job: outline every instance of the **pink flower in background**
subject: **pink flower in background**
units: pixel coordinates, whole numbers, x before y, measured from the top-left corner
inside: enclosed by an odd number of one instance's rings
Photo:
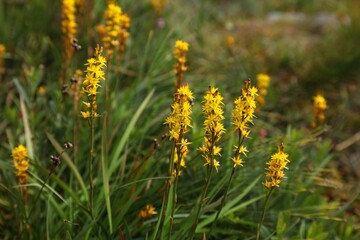
[[[260,131],[260,136],[261,138],[265,138],[267,135],[267,130],[264,128],[263,127]]]
[[[157,27],[159,28],[163,28],[165,26],[165,22],[163,18],[159,18],[157,21]]]

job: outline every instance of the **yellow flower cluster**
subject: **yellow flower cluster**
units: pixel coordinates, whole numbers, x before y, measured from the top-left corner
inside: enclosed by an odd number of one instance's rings
[[[188,71],[187,70],[187,67],[185,66],[186,60],[186,56],[189,49],[189,44],[186,42],[181,40],[177,40],[175,44],[175,49],[173,53],[175,58],[176,58],[175,69],[175,73],[177,77],[176,88],[178,88],[182,83],[184,76],[184,72]]]
[[[235,99],[234,104],[234,108],[232,114],[232,123],[234,126],[234,130],[239,132],[239,138],[246,138],[250,133],[248,123],[253,123],[252,120],[254,116],[256,105],[255,99],[257,95],[257,89],[251,85],[251,81],[247,80],[245,83],[245,87],[241,90],[242,94],[239,98]],[[235,154],[232,160],[234,163],[234,167],[239,166],[243,166],[243,161],[240,156],[242,154],[246,156],[247,149],[243,145],[234,145],[235,150]],[[239,144],[243,141],[241,139]]]
[[[241,90],[242,95],[239,98],[235,99],[234,104],[235,105],[232,113],[232,117],[233,121],[232,122],[235,127],[235,131],[239,130],[242,136],[247,137],[249,137],[248,136],[250,132],[248,125],[248,123],[253,123],[252,120],[254,116],[256,105],[255,99],[258,94],[257,93],[257,88],[253,86],[251,86],[251,82],[252,81],[248,80],[245,82],[245,86],[246,87]]]
[[[85,79],[83,83],[82,92],[87,94],[89,102],[83,102],[86,108],[91,109],[85,112],[81,112],[83,118],[94,118],[100,116],[96,112],[96,96],[98,92],[97,89],[102,86],[98,83],[102,80],[106,80],[105,79],[104,67],[106,66],[106,59],[102,55],[103,48],[98,45],[95,49],[94,57],[87,60],[86,66],[87,66]]]
[[[27,171],[29,167],[28,152],[27,148],[25,146],[21,145],[20,145],[15,148],[14,148],[12,152],[13,162],[16,169],[18,178],[20,184],[25,184],[27,183],[28,175]]]
[[[125,47],[126,43],[127,40],[130,35],[131,34],[127,31],[130,27],[131,22],[130,18],[127,14],[123,13],[120,17],[120,24],[121,30],[119,36],[120,48],[120,52],[124,52],[125,51]]]
[[[235,38],[232,36],[230,35],[226,37],[226,44],[228,48],[232,48],[235,42]]]
[[[318,94],[314,97],[313,97],[314,115],[315,120],[312,125],[314,126],[312,127],[316,127],[320,124],[324,122],[325,118],[324,110],[325,111],[327,107],[327,103],[326,100],[323,95],[319,94]]]
[[[180,158],[180,166],[182,167],[186,167],[185,159],[189,152],[188,147],[186,147],[192,143],[187,141],[189,140],[182,138],[181,140],[177,145],[175,149],[174,160],[174,164],[178,164]],[[177,175],[179,172],[174,173]]]
[[[278,152],[273,155],[272,155],[270,160],[267,164],[268,166],[266,176],[271,179],[265,181],[264,186],[269,189],[270,189],[274,187],[279,187],[279,185],[282,181],[285,176],[284,173],[284,169],[287,169],[286,165],[290,162],[288,159],[288,154],[284,153],[284,146],[282,143],[282,146],[278,148]]]
[[[174,96],[174,102],[171,106],[171,114],[166,118],[165,122],[169,127],[169,132],[170,140],[173,139],[177,141],[181,139],[183,134],[185,134],[190,126],[191,119],[190,115],[192,111],[191,110],[191,103],[193,99],[192,91],[189,89],[188,85],[182,85],[177,91]]]
[[[158,213],[155,210],[154,206],[150,204],[146,205],[138,214],[138,218],[142,219],[146,219],[151,218],[154,214]]]
[[[103,39],[104,46],[107,51],[109,55],[112,55],[113,51],[119,44],[119,35],[121,30],[120,23],[120,17],[122,14],[122,9],[116,4],[112,2],[109,2],[105,11],[105,27],[106,33]]]
[[[125,45],[128,38],[130,34],[127,30],[130,26],[130,19],[128,15],[122,12],[122,10],[114,1],[109,1],[107,8],[105,11],[105,32],[102,39],[106,50],[109,56],[112,56],[114,50],[119,47],[121,52],[125,52]]]
[[[73,0],[62,0],[62,19],[61,26],[64,37],[63,39],[65,51],[64,53],[66,59],[69,59],[73,53],[73,49],[72,44],[77,32],[76,14],[75,1]]]
[[[154,8],[157,13],[157,14],[161,15],[162,14],[165,7],[168,3],[168,0],[151,0],[151,4],[153,8]]]
[[[180,166],[185,167],[185,158],[188,154],[189,151],[187,146],[192,143],[189,142],[183,137],[186,132],[188,132],[188,127],[191,127],[190,123],[191,121],[191,103],[193,99],[192,93],[187,84],[180,87],[174,95],[174,102],[171,107],[171,114],[166,118],[165,122],[169,127],[169,138],[175,142],[174,164],[178,164],[180,161]],[[174,168],[178,171],[175,172],[176,177],[180,173],[178,167]]]
[[[268,92],[268,88],[270,83],[270,77],[269,75],[260,73],[261,74],[257,74],[256,79],[257,77],[257,87],[259,92],[259,96],[256,99],[257,102],[259,106],[261,106],[265,104],[265,96],[266,96]]]
[[[202,113],[205,118],[204,124],[205,134],[204,140],[205,142],[203,146],[198,149],[202,152],[202,155],[206,162],[205,165],[209,165],[213,167],[217,170],[220,165],[219,161],[215,160],[215,156],[220,156],[221,151],[221,147],[215,145],[220,141],[222,135],[225,131],[224,125],[221,123],[224,119],[223,114],[223,98],[220,93],[218,89],[210,86],[204,97],[202,109]]]

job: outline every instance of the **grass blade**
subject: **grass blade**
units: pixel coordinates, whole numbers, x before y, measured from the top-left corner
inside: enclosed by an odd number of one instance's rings
[[[137,121],[142,113],[149,102],[154,93],[154,88],[148,95],[139,107],[138,109],[129,123],[127,127],[114,152],[109,170],[109,175],[111,176],[114,171],[121,163],[123,158],[119,160],[119,157],[126,143],[129,138],[131,132],[134,128]]]
[[[111,235],[113,230],[112,227],[113,227],[112,220],[112,212],[110,198],[109,179],[107,162],[108,160],[106,150],[107,148],[106,143],[107,135],[106,137],[107,127],[106,123],[107,121],[107,115],[105,115],[103,123],[101,145],[102,143],[101,154],[101,162],[103,181],[103,189],[105,197],[106,206],[109,224],[109,231]]]

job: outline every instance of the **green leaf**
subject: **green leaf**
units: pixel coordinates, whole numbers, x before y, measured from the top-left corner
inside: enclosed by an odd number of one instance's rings
[[[119,142],[116,146],[117,146],[112,157],[112,159],[109,170],[109,175],[110,177],[115,170],[115,169],[119,167],[123,160],[119,158],[122,151],[125,145],[129,138],[131,133],[134,128],[137,121],[146,107],[154,93],[155,89],[153,89],[148,95],[139,107],[133,117],[130,121]]]

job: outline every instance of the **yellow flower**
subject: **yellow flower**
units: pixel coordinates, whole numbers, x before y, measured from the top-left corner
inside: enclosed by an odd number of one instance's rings
[[[326,100],[322,94],[317,94],[317,95],[313,97],[313,103],[314,113],[313,114],[315,119],[312,125],[314,126],[312,127],[317,127],[318,125],[323,123],[325,119],[325,115],[324,113],[327,107],[327,103]]]
[[[154,8],[157,13],[157,14],[161,15],[162,14],[164,9],[168,2],[168,0],[151,0],[151,4],[153,8]]]
[[[46,87],[42,85],[42,86],[39,87],[37,91],[38,94],[44,94],[46,91]]]
[[[158,213],[155,210],[154,206],[150,204],[146,205],[138,214],[138,218],[143,219],[147,219],[153,217],[151,216]]]
[[[174,102],[171,106],[171,114],[165,119],[165,124],[169,126],[169,130],[170,140],[175,139],[173,140],[177,141],[182,138],[180,137],[188,131],[188,127],[191,127],[190,123],[191,119],[190,114],[191,116],[191,103],[193,99],[192,93],[188,86],[189,85],[185,85],[180,87],[174,95]]]
[[[179,88],[183,80],[184,76],[184,72],[188,71],[187,70],[186,63],[186,56],[189,49],[189,44],[186,42],[181,40],[177,40],[175,44],[175,48],[173,53],[176,60],[175,67],[175,74],[177,77],[176,88]]]
[[[205,165],[209,165],[215,167],[216,171],[220,164],[215,158],[215,156],[221,156],[221,148],[215,144],[220,140],[222,135],[225,131],[224,125],[221,123],[224,119],[223,114],[223,98],[219,92],[217,88],[210,86],[204,97],[202,108],[202,113],[205,118],[204,125],[205,133],[204,142],[205,142],[203,146],[199,148],[199,151],[202,152],[202,155],[205,160]]]
[[[76,18],[75,13],[76,15],[75,1],[73,0],[62,0],[62,17],[61,28],[64,35],[63,41],[65,50],[64,54],[66,59],[69,59],[73,53],[73,49],[72,45],[73,41],[76,38],[77,28]]]
[[[120,15],[120,26],[121,30],[119,35],[120,51],[123,52],[125,51],[125,47],[126,43],[127,40],[130,35],[130,33],[126,30],[130,28],[130,24],[131,22],[130,17],[126,14],[124,13]]]
[[[82,92],[87,94],[89,102],[83,102],[84,106],[90,110],[81,113],[84,118],[96,117],[100,116],[96,112],[97,105],[96,102],[96,96],[98,92],[97,90],[100,86],[100,81],[105,79],[104,67],[106,66],[106,59],[101,55],[103,50],[99,45],[95,49],[94,57],[89,59],[88,60],[86,66],[87,66],[85,79],[83,83]]]
[[[235,157],[233,157],[232,160],[234,162],[234,166],[233,167],[239,166],[243,166],[243,160],[239,158],[241,157],[237,156]]]
[[[104,14],[105,20],[105,27],[106,33],[103,39],[104,46],[107,51],[108,55],[112,55],[113,51],[119,44],[119,37],[121,29],[120,22],[121,21],[120,17],[122,13],[122,9],[115,3],[111,1],[110,1],[106,9]]]
[[[12,154],[14,166],[17,171],[18,181],[19,179],[20,184],[26,184],[28,178],[28,174],[27,171],[29,167],[28,152],[27,148],[25,146],[21,145],[20,145],[13,149]]]
[[[253,119],[256,106],[255,98],[257,95],[257,90],[255,87],[251,87],[251,83],[249,79],[245,84],[246,86],[241,90],[242,94],[239,98],[235,99],[234,104],[235,105],[232,114],[232,123],[235,127],[235,131],[239,131],[242,135],[243,136],[247,137],[249,135],[250,131],[248,125],[248,123],[252,123],[252,119]]]
[[[259,106],[261,106],[265,104],[265,98],[267,94],[268,89],[270,82],[270,77],[269,75],[260,73],[260,74],[257,75],[257,86],[259,91],[259,95],[256,99],[257,102]]]
[[[282,181],[285,176],[284,173],[284,169],[287,169],[286,165],[290,162],[288,159],[288,154],[284,153],[284,146],[283,144],[280,148],[279,146],[277,153],[276,153],[272,155],[270,160],[267,164],[268,166],[266,175],[267,177],[266,183],[265,181],[264,186],[269,189],[275,187],[279,187],[279,185]]]
[[[233,36],[227,36],[226,40],[226,44],[228,48],[234,47],[233,46],[235,42],[235,40]]]

